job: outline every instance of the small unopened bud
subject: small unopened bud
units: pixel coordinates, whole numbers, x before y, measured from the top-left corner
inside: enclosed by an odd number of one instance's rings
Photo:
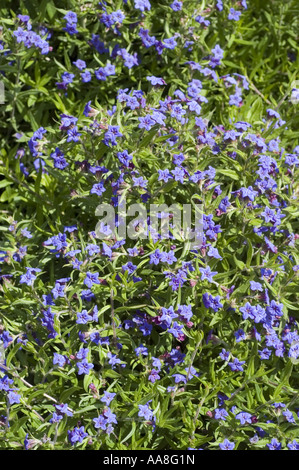
[[[97,392],[97,389],[93,383],[92,382],[89,386],[89,387],[93,392]]]

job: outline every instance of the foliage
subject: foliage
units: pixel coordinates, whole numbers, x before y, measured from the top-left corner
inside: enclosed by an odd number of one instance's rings
[[[298,275],[299,269],[298,236],[299,92],[295,87],[298,65],[298,2],[277,0],[156,2],[147,0],[107,1],[23,0],[16,10],[16,2],[1,1],[0,66],[6,101],[0,107],[1,148],[0,215],[1,219],[0,380],[0,449],[88,449],[286,449],[299,448],[298,414]],[[203,212],[203,245],[197,248],[171,223],[171,237],[165,239],[153,230],[147,217],[135,219],[136,240],[117,238],[106,228],[107,238],[99,240],[97,207],[103,202],[120,211],[123,201],[130,204],[201,205]]]

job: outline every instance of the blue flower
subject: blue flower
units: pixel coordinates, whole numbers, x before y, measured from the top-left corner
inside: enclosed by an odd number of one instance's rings
[[[242,367],[245,362],[246,361],[240,361],[236,358],[232,361],[234,362],[229,362],[228,364],[230,367],[232,371],[244,371],[243,367]]]
[[[153,416],[153,412],[150,408],[149,403],[151,402],[147,402],[147,404],[143,405],[138,405],[139,410],[138,415],[139,417],[143,417],[145,420],[150,421],[152,420]]]
[[[229,439],[224,439],[223,443],[220,443],[219,446],[221,450],[233,450],[235,447],[235,443],[228,440]]]
[[[238,21],[240,19],[241,13],[242,12],[237,11],[233,8],[230,8],[230,12],[228,16],[228,17],[229,20],[233,20]]]
[[[209,282],[213,282],[213,276],[217,274],[217,271],[213,272],[212,272],[210,267],[208,266],[205,268],[199,268],[199,272],[200,271],[202,275],[201,276],[201,280],[205,280],[206,278]]]
[[[31,268],[27,267],[26,270],[27,270],[25,274],[21,275],[20,282],[20,284],[24,283],[28,285],[28,286],[32,286],[36,277],[36,275],[34,275],[38,272],[41,272],[41,269],[35,268]]]
[[[214,418],[218,420],[223,420],[225,421],[227,416],[229,416],[228,412],[223,408],[219,409],[217,407],[214,412]]]
[[[270,443],[267,444],[267,446],[269,449],[270,450],[281,450],[282,445],[281,445],[276,438],[273,438]]]
[[[12,390],[10,391],[9,391],[7,396],[10,404],[19,404],[20,402],[21,397],[16,391]]]
[[[234,417],[240,421],[241,425],[243,425],[247,423],[251,424],[252,422],[251,417],[252,419],[252,415],[250,413],[244,412],[240,412],[242,413],[239,413]]]
[[[149,1],[147,0],[134,0],[134,4],[135,8],[140,10],[141,11],[149,10],[151,9],[151,5]]]
[[[144,356],[148,356],[148,349],[144,346],[141,344],[140,346],[134,349],[135,352],[137,356],[143,355]]]
[[[100,280],[98,279],[99,273],[95,273],[87,272],[84,280],[84,284],[88,287],[90,288],[94,284],[100,284]]]
[[[183,2],[182,1],[174,0],[172,4],[170,6],[173,10],[174,11],[179,11],[181,10],[183,6]]]
[[[146,115],[146,116],[138,118],[140,122],[138,127],[141,128],[145,128],[143,129],[149,130],[156,124],[155,120],[149,115]]]
[[[88,433],[85,432],[85,430],[84,426],[74,428],[72,431],[68,430],[68,437],[72,445],[76,444],[77,442],[82,443],[84,439],[84,438],[88,436]]]
[[[82,71],[83,70],[86,68],[86,62],[83,60],[79,59],[76,61],[72,63],[78,68],[78,69]]]
[[[109,406],[111,402],[114,398],[116,395],[116,393],[112,393],[110,392],[104,391],[104,396],[99,400],[104,403],[108,406]]]
[[[85,360],[81,362],[77,362],[76,365],[77,366],[79,370],[78,371],[78,375],[87,374],[89,374],[90,370],[94,368],[94,365],[91,363],[86,362]]]
[[[153,86],[162,85],[166,85],[166,83],[163,79],[163,78],[158,77],[154,76],[147,76],[146,78]]]

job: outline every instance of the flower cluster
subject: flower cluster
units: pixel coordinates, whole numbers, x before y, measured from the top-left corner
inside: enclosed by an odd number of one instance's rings
[[[205,9],[196,2],[171,1],[159,6],[147,0],[128,2],[89,2],[71,11],[59,10],[54,0],[46,7],[46,25],[21,13],[3,29],[3,78],[12,91],[8,112],[15,133],[9,130],[2,156],[1,223],[4,235],[1,244],[0,399],[4,415],[0,419],[0,441],[27,448],[108,449],[137,444],[140,448],[170,448],[235,450],[240,449],[299,450],[296,431],[299,413],[294,368],[299,359],[298,288],[299,265],[298,246],[298,120],[277,89],[283,89],[289,71],[266,86],[268,61],[259,64],[261,77],[247,70],[245,53],[251,55],[257,41],[247,23],[257,16],[254,8],[245,2],[214,1]],[[281,21],[281,44],[293,44]],[[284,55],[277,60],[277,71],[288,60]],[[290,102],[296,105],[297,89],[290,91]],[[188,220],[187,208],[201,217]],[[152,205],[159,208],[156,219],[151,216]],[[265,41],[272,36],[268,27]]]

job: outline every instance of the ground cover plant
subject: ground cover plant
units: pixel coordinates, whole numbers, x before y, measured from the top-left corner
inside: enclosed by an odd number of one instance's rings
[[[299,450],[299,411],[298,376],[299,345],[298,318],[299,159],[298,4],[297,0],[123,1],[48,0],[11,2],[3,0],[0,5],[0,126],[1,130],[0,193],[0,449],[110,449]],[[181,211],[187,206],[201,214],[199,228],[192,220],[188,231],[180,230],[170,206],[175,203]],[[150,218],[150,204],[166,207],[158,217],[170,223],[162,234]],[[145,213],[128,213],[124,232],[123,215],[134,203],[145,208]],[[115,212],[115,228],[104,221],[102,207]],[[192,244],[191,234],[200,237]]]

